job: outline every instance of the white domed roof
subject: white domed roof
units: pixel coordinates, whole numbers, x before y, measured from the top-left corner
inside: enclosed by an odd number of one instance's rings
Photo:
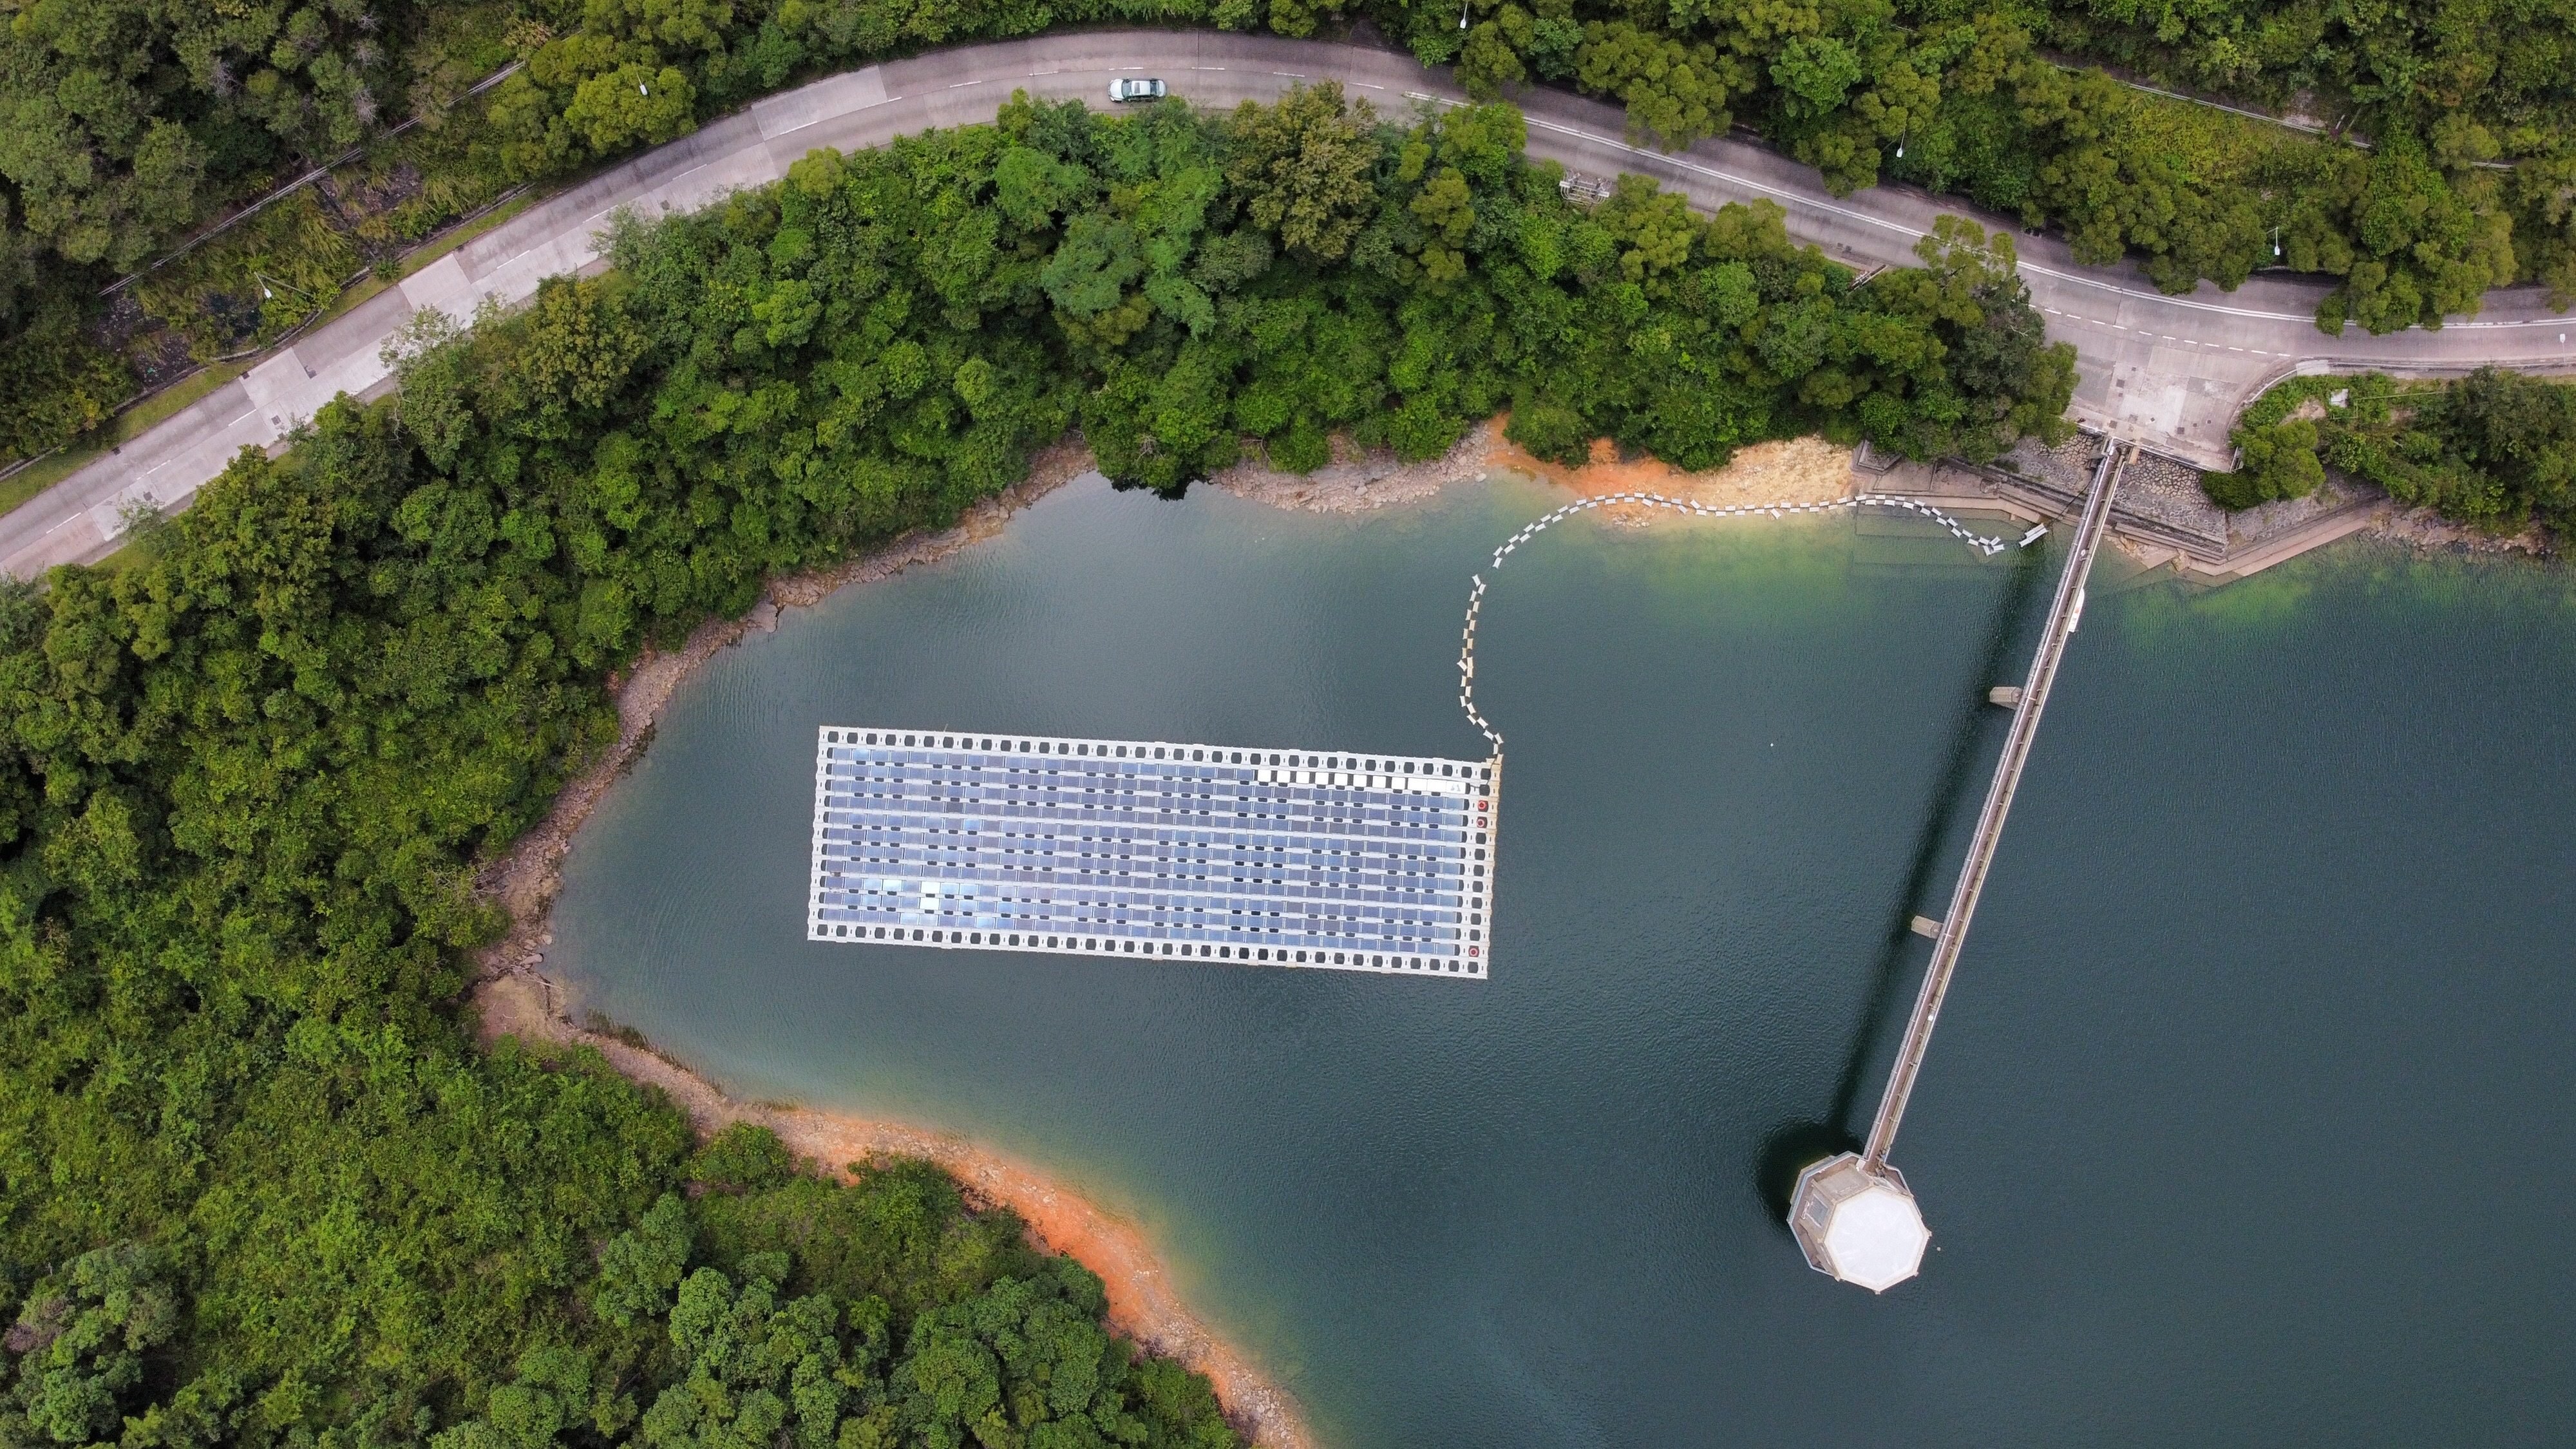
[[[1790,1226],[1810,1265],[1838,1279],[1881,1292],[1917,1274],[1930,1235],[1907,1183],[1892,1166],[1871,1172],[1856,1154],[1846,1153],[1810,1165],[1801,1175],[1792,1207]]]
[[[1822,1236],[1837,1277],[1880,1292],[1917,1274],[1930,1235],[1912,1198],[1888,1182],[1878,1181],[1834,1206]]]

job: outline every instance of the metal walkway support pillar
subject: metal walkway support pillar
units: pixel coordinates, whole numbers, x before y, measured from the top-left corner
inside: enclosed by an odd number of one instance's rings
[[[1812,1165],[1801,1175],[1790,1222],[1811,1264],[1825,1273],[1881,1291],[1914,1275],[1929,1236],[1909,1188],[1887,1161],[1923,1061],[2066,645],[2081,619],[2087,579],[2103,542],[2119,477],[2133,450],[2106,439],[2036,654],[2015,703],[2009,732],[1948,907],[1935,936],[1933,952],[1863,1152],[1838,1156]]]

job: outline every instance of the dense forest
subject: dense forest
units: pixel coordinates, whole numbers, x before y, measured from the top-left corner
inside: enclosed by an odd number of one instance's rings
[[[2340,279],[2319,320],[2387,331],[2475,309],[2484,289],[2522,277],[2576,292],[2576,1],[2270,0],[2182,5],[2116,0],[1783,0],[1729,8],[1685,0],[1057,0],[299,0],[163,5],[137,0],[0,0],[0,370],[0,463],[91,430],[134,388],[269,340],[398,257],[406,244],[527,182],[573,173],[805,76],[905,50],[1081,23],[1205,24],[1299,35],[1370,31],[1458,69],[1479,95],[1554,83],[1621,100],[1639,135],[1673,145],[1748,124],[1848,189],[1890,177],[1953,193],[2065,233],[2086,259],[2137,255],[2159,283],[2178,288],[2280,265]],[[98,290],[267,187],[365,141],[367,156],[103,304]],[[2369,142],[2329,141],[2133,89],[2064,58],[2106,59],[2156,79],[2313,112]],[[515,60],[525,65],[479,96],[473,85]]]
[[[740,1126],[682,1157],[677,1119],[589,1063],[543,1068],[511,1053],[490,1062],[309,1016],[279,1044],[234,1133],[257,1135],[198,1171],[221,1194],[149,1241],[120,1240],[0,1285],[12,1322],[0,1362],[0,1434],[12,1446],[431,1445],[436,1449],[522,1449],[633,1444],[653,1449],[892,1449],[896,1446],[1241,1449],[1203,1380],[1103,1332],[1101,1282],[1071,1260],[1034,1252],[1009,1214],[968,1214],[951,1179],[922,1163],[875,1164],[844,1185],[801,1171],[767,1129]],[[368,1212],[351,1207],[360,1192],[392,1199]]]
[[[2328,467],[2382,489],[2401,504],[2434,508],[2446,516],[2489,528],[2517,530],[2536,523],[2562,536],[2576,526],[2576,385],[2487,368],[2459,381],[2402,383],[2380,374],[2294,378],[2248,407],[2233,436],[2244,463],[2235,473],[2209,476],[2208,492],[2222,506],[2239,509],[2307,494],[2323,483]]]
[[[2040,11],[1922,0],[1718,7],[1690,3],[1639,7],[1594,13],[1561,0],[1514,1],[1450,42],[1467,85],[1490,90],[1532,75],[1624,99],[1634,129],[1671,143],[1748,124],[1846,191],[1891,178],[1962,196],[2064,234],[2079,259],[2104,264],[2132,254],[2159,285],[2185,291],[2204,278],[2232,288],[2258,268],[2277,265],[2341,279],[2317,315],[2321,327],[2390,331],[2477,309],[2482,292],[2527,274],[2576,287],[2576,271],[2564,244],[2569,173],[2561,162],[2571,90],[2550,72],[2472,75],[2417,64],[2442,41],[2404,25],[2375,27],[2363,42],[2317,5],[2275,6],[2273,18],[2307,37],[2296,67],[2270,73],[2251,60],[2216,81],[2279,80],[2278,99],[2303,98],[2368,134],[2367,149],[2144,93],[2095,70],[2066,67],[2048,47],[2110,41],[2125,59],[2166,59],[2111,19],[2152,15],[2159,34],[2186,12],[2105,2]],[[2486,17],[2474,32],[2499,49],[2505,27],[2536,26],[2534,55],[2567,43],[2567,14]],[[2509,144],[2529,166],[2491,170]],[[2367,73],[2353,49],[2401,73]],[[2338,46],[2352,47],[2340,65],[2318,59]]]
[[[829,562],[908,527],[941,522],[1020,476],[1028,453],[1078,427],[1119,480],[1169,492],[1244,454],[1311,468],[1337,431],[1420,458],[1506,406],[1517,438],[1561,457],[1600,433],[1702,467],[1749,440],[1820,429],[1910,452],[1984,454],[2060,423],[2073,357],[2045,341],[2004,239],[1956,226],[1869,284],[1786,239],[1776,209],[1701,215],[1637,182],[1586,209],[1522,156],[1522,118],[1502,105],[1388,125],[1326,87],[1212,119],[1173,102],[1113,119],[1014,98],[997,126],[924,134],[877,153],[807,156],[783,183],[695,216],[624,227],[604,276],[548,283],[529,307],[461,328],[424,319],[399,344],[400,392],[377,406],[335,402],[276,460],[247,449],[186,513],[145,527],[125,564],[0,588],[0,1311],[0,1444],[586,1446],[1211,1446],[1233,1443],[1203,1383],[1105,1337],[1097,1281],[1028,1250],[1007,1217],[968,1215],[943,1177],[883,1166],[842,1187],[792,1170],[772,1137],[738,1131],[693,1154],[682,1119],[587,1060],[474,1050],[458,1012],[466,952],[501,926],[471,880],[615,732],[605,680],[643,647],[752,604],[766,575]]]

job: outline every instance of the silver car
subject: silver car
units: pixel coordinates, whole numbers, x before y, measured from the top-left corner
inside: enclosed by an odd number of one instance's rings
[[[1122,78],[1111,80],[1108,87],[1108,99],[1114,103],[1158,100],[1166,96],[1167,88],[1164,80],[1153,78]]]

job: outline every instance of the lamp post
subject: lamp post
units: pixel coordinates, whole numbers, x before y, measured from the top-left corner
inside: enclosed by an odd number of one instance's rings
[[[283,281],[269,277],[262,273],[253,270],[253,278],[260,283],[263,300],[273,300],[274,294],[272,287],[284,288],[310,301],[318,300],[312,294]]]

